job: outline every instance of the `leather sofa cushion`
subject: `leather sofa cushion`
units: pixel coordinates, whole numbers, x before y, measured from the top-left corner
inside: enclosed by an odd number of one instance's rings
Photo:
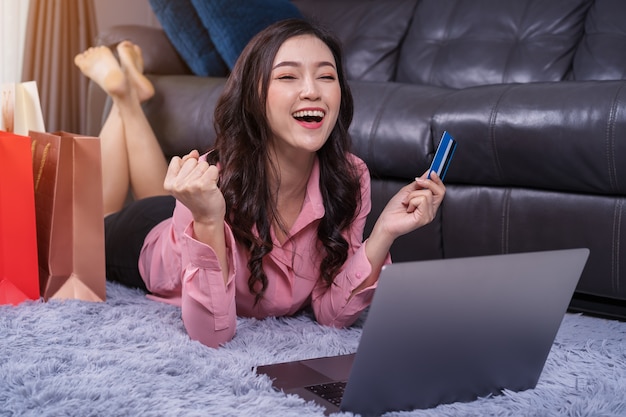
[[[149,76],[155,87],[155,96],[143,104],[143,110],[157,138],[166,157],[181,156],[194,149],[203,152],[207,151],[214,143],[216,135],[213,123],[214,110],[226,82],[226,78],[189,76],[183,75],[175,76]]]
[[[626,136],[626,81],[591,81],[540,83],[487,86],[458,90],[439,107],[433,118],[434,131],[448,130],[459,142],[454,158],[446,177],[447,182],[487,186],[506,187],[510,186],[569,192],[609,195],[623,195],[626,191],[626,164],[621,163],[626,152],[626,142],[620,139]],[[465,137],[472,139],[465,145]]]
[[[351,81],[350,86],[353,94],[355,111],[353,120],[349,131],[353,140],[352,150],[365,161],[373,177],[385,178],[412,179],[426,171],[434,152],[431,130],[432,117],[455,90],[437,87],[405,85],[394,83]]]
[[[625,108],[621,103],[626,102],[626,81],[593,81],[494,85],[456,90],[440,87],[352,81],[351,86],[355,100],[355,117],[350,129],[353,140],[353,151],[367,163],[373,177],[410,179],[426,171],[443,131],[447,130],[458,140],[458,147],[446,178],[448,183],[503,187],[525,187],[566,192],[583,192],[593,194],[622,194],[626,192],[626,165],[620,163],[626,151],[626,142],[618,140],[626,135]]]
[[[589,247],[592,253],[577,287],[577,292],[602,296],[610,295],[621,299],[620,304],[626,295],[623,284],[623,261],[626,257],[626,250],[620,239],[626,232],[626,210],[620,198],[574,193],[566,193],[526,188],[464,187],[450,185],[441,209],[442,252],[449,258],[499,253],[511,253],[564,248]],[[601,308],[606,311],[610,308],[606,306]]]
[[[622,0],[596,0],[589,12],[586,23],[585,33],[575,57],[574,62],[573,75],[575,80],[607,80],[626,79],[626,2]]]
[[[116,25],[105,31],[99,33],[96,39],[96,45],[113,45],[125,40],[129,40],[140,46],[144,60],[144,72],[148,74],[157,74],[161,75],[170,74],[193,74],[175,49],[162,29],[148,26],[128,25]]]
[[[305,17],[311,19],[324,25],[338,36],[343,45],[345,67],[348,79],[370,81],[390,81],[394,79],[398,60],[399,47],[409,25],[417,0],[345,0],[341,1],[333,0],[293,0],[294,5],[300,10]]]
[[[491,84],[542,81],[559,81],[565,79],[572,64],[574,52],[583,32],[585,15],[591,4],[590,0],[552,0],[548,1],[524,0],[505,2],[498,0],[483,0],[461,1],[421,0],[418,5],[413,20],[401,49],[397,78],[401,82],[459,88]]]

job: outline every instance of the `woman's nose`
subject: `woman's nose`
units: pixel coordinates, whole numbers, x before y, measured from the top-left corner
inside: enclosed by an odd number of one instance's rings
[[[317,100],[320,96],[319,90],[318,86],[314,77],[305,77],[302,84],[300,96],[302,99]]]

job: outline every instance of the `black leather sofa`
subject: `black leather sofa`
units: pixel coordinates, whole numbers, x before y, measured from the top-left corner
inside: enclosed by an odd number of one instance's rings
[[[391,251],[395,262],[580,247],[588,247],[592,252],[571,304],[573,310],[622,318],[626,318],[626,220],[626,3],[622,0],[483,0],[461,1],[421,0],[294,0],[305,16],[321,21],[337,33],[344,43],[346,64],[355,101],[355,115],[351,130],[355,153],[365,160],[373,176],[373,219],[393,193],[427,168],[442,132],[447,129],[458,141],[458,149],[446,179],[449,193],[435,222],[398,240]],[[145,111],[167,155],[181,155],[194,148],[205,150],[214,140],[212,112],[225,79],[193,76],[160,29],[122,25],[100,36],[100,43],[111,43],[127,38],[143,46],[147,72],[156,85],[156,96],[145,104]],[[98,134],[104,108],[103,93],[93,86],[90,108],[89,134]]]

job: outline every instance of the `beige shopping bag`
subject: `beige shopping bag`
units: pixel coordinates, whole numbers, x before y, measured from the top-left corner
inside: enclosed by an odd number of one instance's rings
[[[34,182],[41,295],[47,300],[51,298],[79,299],[89,301],[104,301],[106,296],[103,207],[100,139],[95,137],[73,135],[66,132],[47,133],[31,131]]]
[[[19,135],[27,136],[29,131],[35,131],[44,132],[45,128],[39,95],[37,85],[35,81],[28,81],[20,83],[7,83],[2,85],[1,90],[2,98],[0,101],[0,130],[15,133]]]

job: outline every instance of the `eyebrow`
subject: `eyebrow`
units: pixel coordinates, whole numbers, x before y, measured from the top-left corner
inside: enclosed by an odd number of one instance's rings
[[[272,68],[273,70],[282,67],[300,67],[303,65],[299,62],[295,61],[282,61],[277,64]],[[336,69],[334,64],[332,62],[326,61],[322,61],[316,64],[318,68],[319,68],[327,66],[333,67],[331,68]]]

